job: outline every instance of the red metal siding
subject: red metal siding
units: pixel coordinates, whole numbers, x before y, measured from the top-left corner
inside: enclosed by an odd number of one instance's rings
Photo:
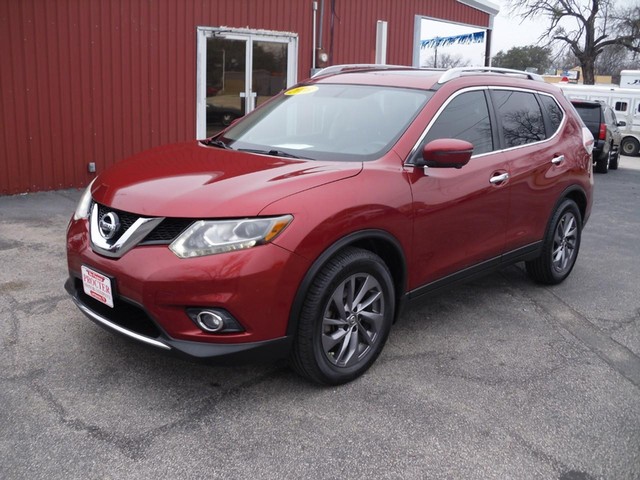
[[[95,162],[98,172],[127,156],[156,145],[194,138],[196,111],[196,26],[223,26],[296,32],[299,36],[298,79],[307,77],[311,66],[312,0],[0,0],[0,194],[85,186],[94,175],[87,172],[87,162]],[[376,20],[389,21],[388,64],[411,64],[414,16],[418,14],[476,25],[488,25],[489,15],[451,0],[336,0],[334,24],[334,63],[374,62]],[[330,0],[325,0],[324,45],[328,51],[330,39]]]

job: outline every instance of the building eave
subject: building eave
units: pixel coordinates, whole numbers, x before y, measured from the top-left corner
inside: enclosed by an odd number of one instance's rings
[[[496,4],[490,1],[486,0],[457,0],[458,2],[487,13],[493,16],[497,15],[500,11],[500,7]]]

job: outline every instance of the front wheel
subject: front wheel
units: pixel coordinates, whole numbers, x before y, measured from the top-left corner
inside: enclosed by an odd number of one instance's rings
[[[349,247],[335,255],[319,272],[308,291],[303,306],[291,358],[292,365],[298,373],[318,383],[334,385],[349,382],[364,373],[378,357],[387,339],[394,316],[395,296],[391,274],[382,259],[370,251]]]
[[[636,139],[632,137],[627,137],[623,139],[621,144],[620,149],[624,155],[631,156],[637,156],[640,152],[640,142]]]
[[[580,245],[582,225],[580,212],[575,202],[570,199],[565,199],[555,211],[550,222],[550,226],[545,236],[541,255],[534,260],[525,262],[527,272],[531,278],[540,283],[552,285],[561,283],[570,273],[576,261]]]

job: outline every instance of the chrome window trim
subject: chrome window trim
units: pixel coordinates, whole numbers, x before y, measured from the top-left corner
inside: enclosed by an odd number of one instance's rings
[[[552,136],[540,141],[503,149],[494,150],[476,155],[472,155],[472,159],[478,158],[496,153],[505,152],[542,143],[553,140],[559,133],[565,125],[567,117],[566,111],[558,102],[552,94],[537,90],[518,87],[496,86],[476,86],[462,89],[456,92],[448,98],[446,102],[441,106],[423,131],[411,150],[404,162],[404,167],[413,167],[417,166],[409,161],[414,156],[422,142],[435,122],[439,117],[444,109],[448,106],[451,101],[461,94],[473,91],[500,90],[518,91],[526,93],[531,93],[551,97],[563,113],[562,121]]]

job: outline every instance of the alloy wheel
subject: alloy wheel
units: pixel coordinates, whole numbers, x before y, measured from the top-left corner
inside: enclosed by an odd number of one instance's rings
[[[382,287],[375,277],[366,273],[357,273],[348,277],[337,286],[328,301],[324,311],[322,323],[322,349],[329,362],[338,367],[351,367],[363,360],[379,340],[385,317],[385,301]]]
[[[553,268],[560,274],[572,266],[572,262],[573,258],[576,253],[576,247],[578,239],[578,224],[575,215],[568,210],[561,218],[557,225],[554,237],[552,259]]]

